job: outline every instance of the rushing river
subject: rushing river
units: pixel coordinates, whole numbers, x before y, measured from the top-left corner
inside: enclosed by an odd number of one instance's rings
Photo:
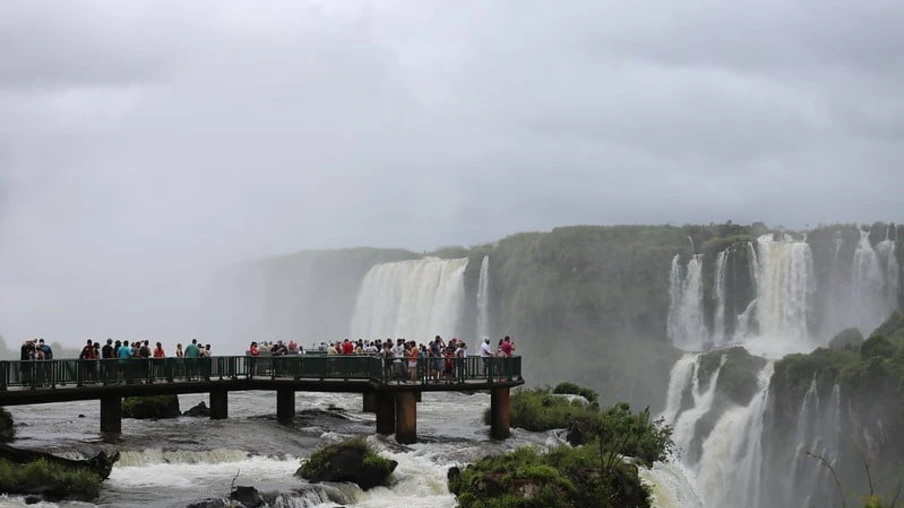
[[[333,507],[341,505],[364,507],[452,508],[457,504],[445,485],[448,467],[467,463],[490,453],[503,452],[524,444],[548,445],[560,442],[557,432],[534,433],[513,429],[513,437],[505,442],[491,442],[481,416],[490,403],[488,394],[426,393],[418,407],[418,444],[403,447],[390,438],[374,436],[374,415],[361,413],[362,397],[357,394],[298,393],[296,403],[298,415],[292,425],[280,424],[276,419],[276,397],[274,392],[235,392],[230,394],[230,419],[218,421],[187,417],[157,421],[124,419],[122,438],[116,443],[105,443],[99,434],[99,402],[93,401],[14,407],[9,408],[17,424],[17,446],[41,449],[68,456],[89,455],[103,449],[119,449],[122,454],[96,503],[63,503],[59,506],[142,507],[166,508],[183,507],[206,498],[227,496],[231,484],[255,486],[263,492],[280,492],[275,507]],[[398,462],[391,488],[377,488],[365,493],[353,485],[311,485],[293,475],[303,459],[323,444],[354,435],[363,435],[383,454]],[[661,465],[641,475],[652,484],[661,508],[698,506],[682,472],[673,466]],[[183,411],[206,399],[205,395],[181,395],[180,402]],[[21,498],[0,498],[0,507],[25,505]],[[51,502],[34,506],[55,507]]]

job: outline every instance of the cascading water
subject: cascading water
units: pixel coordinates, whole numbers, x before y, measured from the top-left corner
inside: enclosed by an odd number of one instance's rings
[[[484,256],[481,265],[479,276],[477,298],[477,337],[481,339],[490,335],[489,326],[489,256]]]
[[[885,281],[886,274],[880,265],[879,257],[870,242],[868,231],[861,230],[859,242],[854,253],[852,275],[853,300],[856,311],[856,324],[860,329],[862,333],[868,333],[886,317],[886,307],[884,303]]]
[[[350,330],[353,337],[379,338],[396,337],[425,340],[438,334],[446,335],[455,333],[464,296],[464,274],[468,258],[446,260],[435,258],[422,259],[380,264],[371,268],[364,277],[358,292],[354,315],[351,321]]]
[[[667,424],[673,424],[677,416],[681,409],[682,400],[685,389],[690,386],[694,375],[698,358],[697,354],[685,354],[673,367],[671,371],[667,394],[666,407],[664,411],[660,416]]]
[[[759,391],[747,407],[734,407],[724,412],[702,445],[703,450],[697,480],[698,487],[707,508],[718,508],[728,506],[740,508],[760,508],[760,475],[763,457],[762,439],[765,410],[767,406],[769,385],[774,369],[774,362],[769,362],[759,373],[757,382]]]
[[[712,337],[714,346],[718,347],[724,344],[726,336],[725,325],[726,289],[726,268],[730,252],[730,247],[718,254],[716,262],[715,279],[714,283],[716,296],[716,304]]]
[[[886,232],[886,238],[877,245],[876,249],[883,275],[883,284],[884,290],[882,295],[883,299],[885,314],[882,318],[885,318],[898,307],[898,293],[899,287],[900,269],[895,252],[896,248],[896,244],[895,240],[891,240],[889,234],[891,227]]]
[[[668,334],[672,344],[676,347],[688,351],[697,351],[701,349],[706,341],[708,334],[704,322],[703,299],[703,254],[691,256],[686,266],[686,274],[682,278],[682,270],[680,262],[680,255],[676,255],[672,261],[670,276],[670,306],[668,320]]]
[[[693,400],[693,407],[680,413],[675,421],[673,439],[677,447],[684,451],[686,458],[691,453],[693,442],[696,436],[696,423],[711,410],[714,400],[720,373],[727,357],[723,356],[719,366],[711,376],[704,390],[700,376],[700,364],[702,356],[696,358],[697,364],[692,377],[691,391]]]
[[[769,347],[774,348],[781,353],[802,351],[810,349],[809,322],[813,299],[816,289],[816,282],[811,251],[809,245],[804,241],[796,241],[787,236],[781,241],[775,241],[772,235],[764,235],[758,238],[757,267],[755,280],[757,287],[757,316],[760,337],[769,342]]]

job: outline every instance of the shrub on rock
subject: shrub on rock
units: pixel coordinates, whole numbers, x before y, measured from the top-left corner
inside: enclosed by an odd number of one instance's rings
[[[397,462],[380,457],[362,438],[354,438],[343,442],[329,445],[313,453],[302,465],[295,474],[313,483],[326,482],[351,482],[356,484],[365,491],[378,486],[388,486],[390,476],[397,466]]]

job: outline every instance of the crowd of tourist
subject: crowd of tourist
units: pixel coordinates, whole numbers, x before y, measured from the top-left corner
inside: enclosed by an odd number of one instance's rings
[[[331,356],[371,356],[383,359],[384,377],[404,382],[422,379],[438,382],[444,380],[450,382],[454,380],[463,363],[455,360],[471,356],[483,358],[482,369],[488,371],[489,359],[511,357],[516,349],[515,342],[508,336],[500,339],[494,347],[486,336],[481,343],[477,354],[471,354],[466,342],[454,337],[447,342],[438,334],[426,344],[403,338],[367,341],[362,339],[315,343],[307,351],[294,341],[252,341],[246,353],[250,357],[310,354],[321,354]],[[97,360],[118,360],[119,365],[129,360],[162,360],[168,357],[161,342],[157,342],[152,346],[149,340],[121,340],[107,339],[104,345],[89,339],[79,352],[79,359],[93,363]],[[53,349],[42,339],[28,339],[21,347],[21,361],[40,361],[53,359]],[[183,348],[181,343],[177,344],[172,356],[193,360],[213,357],[210,344],[200,344],[196,338]],[[87,369],[91,378],[99,368]],[[157,362],[149,361],[150,366],[162,364]]]

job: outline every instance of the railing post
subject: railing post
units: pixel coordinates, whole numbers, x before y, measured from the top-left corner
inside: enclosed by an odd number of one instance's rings
[[[5,362],[0,362],[0,391],[6,391],[9,380],[10,364],[11,363],[3,361]]]

